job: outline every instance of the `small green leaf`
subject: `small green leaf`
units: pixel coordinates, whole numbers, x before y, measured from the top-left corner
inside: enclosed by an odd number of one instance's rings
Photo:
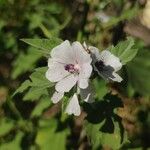
[[[21,39],[22,41],[40,50],[43,50],[41,52],[44,54],[49,54],[51,49],[58,45],[62,42],[62,40],[57,38],[51,38],[49,39]]]
[[[113,133],[107,133],[100,131],[100,130],[104,124],[105,121],[102,122],[98,124],[94,124],[87,122],[86,123],[86,131],[89,138],[91,142],[93,149],[97,149],[103,146],[106,146],[115,150],[119,148],[121,145],[121,140],[120,129],[118,123],[115,123],[114,121],[114,129]]]
[[[89,104],[85,103],[83,106],[84,111],[87,113],[85,125],[85,130],[86,128],[87,135],[91,141],[92,148],[95,150],[96,149],[100,149],[104,146],[112,148],[113,150],[117,150],[121,145],[121,142],[123,138],[124,140],[120,131],[120,126],[118,126],[122,123],[116,118],[118,118],[116,114],[114,112],[115,109],[122,106],[122,103],[120,99],[116,96],[109,93],[105,95],[103,100],[99,101],[95,101],[94,103]]]
[[[104,80],[94,79],[93,82],[94,86],[96,93],[95,91],[96,95],[96,98],[99,100],[103,99],[103,97],[107,94],[108,90],[107,85],[106,87],[106,82]]]
[[[15,92],[13,95],[13,96],[19,93],[21,93],[25,91],[25,90],[31,86],[31,81],[29,80],[25,80],[27,81],[24,81],[21,85]]]
[[[141,50],[138,54],[135,59],[126,66],[128,75],[129,77],[129,81],[135,90],[141,94],[145,95],[146,96],[150,95],[150,70],[149,72],[150,68],[150,60],[149,62],[150,56],[150,52],[146,49],[141,49]]]
[[[2,136],[8,133],[9,133],[9,132],[14,126],[14,122],[10,120],[3,118],[4,119],[0,119],[0,136]]]
[[[134,42],[133,38],[130,37],[125,41],[120,42],[114,47],[115,46],[111,47],[111,51],[115,56],[120,57],[118,58],[122,61],[121,62],[123,65],[130,61],[136,56],[138,49],[133,48],[134,44]]]
[[[21,141],[24,134],[22,132],[18,132],[18,133],[12,141],[7,143],[3,143],[0,147],[1,150],[22,150],[21,145]]]
[[[23,83],[21,85],[16,91],[13,95],[13,96],[17,94],[17,93],[21,93],[28,89],[30,86],[30,88],[26,94],[25,95],[23,99],[24,100],[37,100],[43,95],[48,95],[48,93],[47,88],[51,87],[55,84],[53,84],[48,80],[47,80],[45,76],[45,72],[47,71],[47,67],[43,67],[35,69],[35,73],[34,71],[30,76],[31,81],[29,80],[27,80]]]
[[[49,96],[47,97],[45,97],[41,98],[37,105],[35,107],[33,111],[32,112],[31,117],[36,117],[40,116],[45,109],[49,107],[52,103]]]
[[[43,95],[48,95],[48,92],[46,88],[50,87],[49,86],[48,84],[48,86],[38,87],[31,87],[28,92],[27,92],[23,98],[23,100],[33,100],[31,101],[37,100]]]
[[[41,148],[39,149],[46,150],[50,150],[48,149],[57,150],[66,150],[67,134],[68,136],[69,131],[70,130],[66,129],[59,131],[56,130],[57,124],[56,120],[52,119],[47,123],[43,123],[45,122],[41,123],[43,124],[39,129],[37,133],[36,140],[35,140],[37,145]]]
[[[27,54],[21,53],[20,54],[13,63],[13,68],[12,75],[11,75],[13,79],[15,79],[21,74],[25,73],[25,72],[33,70],[34,67],[35,69],[35,65],[38,60],[42,57],[42,54],[41,53],[37,53],[35,50],[37,49],[33,47],[30,47],[27,52]]]
[[[38,87],[41,86],[39,87],[45,86],[49,86],[53,84],[45,77],[45,72],[47,71],[48,67],[39,67],[41,68],[37,68],[36,67],[35,72],[33,72],[30,76],[30,78],[32,82],[32,86],[36,86]]]

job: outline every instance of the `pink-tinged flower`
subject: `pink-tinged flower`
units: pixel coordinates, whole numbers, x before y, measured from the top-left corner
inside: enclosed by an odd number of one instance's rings
[[[66,108],[66,111],[65,112],[70,115],[73,114],[76,116],[79,116],[81,113],[80,105],[79,104],[77,95],[76,92],[70,100],[69,103]]]
[[[67,92],[69,92],[72,88],[74,86],[77,84],[78,87],[82,89],[86,89],[88,87],[88,83],[89,77],[90,77],[92,72],[92,68],[91,64],[92,60],[90,56],[84,49],[82,45],[78,42],[73,42],[71,45],[70,42],[67,40],[65,41],[56,47],[52,49],[51,54],[51,58],[49,58],[48,63],[48,69],[46,73],[46,77],[49,81],[54,82],[56,83],[55,88],[56,91],[53,96],[52,99],[53,102],[56,103],[62,98],[64,93]]]
[[[117,82],[121,82],[122,80],[122,79],[116,72],[120,70],[122,67],[122,65],[118,57],[114,56],[110,51],[106,50],[105,50],[100,53],[99,54],[99,50],[96,48],[91,46],[90,48],[89,46],[89,48],[91,52],[91,57],[92,55],[94,69],[98,72],[98,74],[104,78],[104,79],[109,80],[115,81]]]

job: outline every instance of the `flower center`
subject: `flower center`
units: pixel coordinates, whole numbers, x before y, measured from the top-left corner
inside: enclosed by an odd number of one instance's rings
[[[66,65],[65,66],[65,70],[71,73],[79,73],[80,66],[77,64],[73,65],[75,64],[68,64]]]

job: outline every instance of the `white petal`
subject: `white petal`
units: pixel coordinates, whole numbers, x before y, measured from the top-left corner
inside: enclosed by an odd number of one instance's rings
[[[71,89],[76,83],[78,79],[78,76],[73,75],[75,74],[70,74],[72,75],[69,75],[58,82],[55,87],[56,91],[61,92],[69,92]]]
[[[113,74],[114,78],[111,78],[113,81],[120,82],[123,80],[116,72],[113,72]]]
[[[90,99],[91,93],[88,93],[84,99],[83,100],[88,103],[92,103],[88,100],[90,100],[89,97]]]
[[[81,111],[77,96],[77,94],[74,94],[72,98],[71,98],[69,103],[67,107],[65,112],[69,114],[69,115],[74,114],[75,116],[79,116],[81,113]]]
[[[55,59],[59,62],[68,64],[72,64],[73,63],[74,65],[75,59],[74,54],[71,44],[70,46],[70,42],[67,40],[65,41],[59,45],[52,49],[51,53],[51,57],[54,59]]]
[[[69,75],[69,72],[65,70],[64,65],[60,63],[58,63],[56,62],[51,59],[48,60],[48,65],[49,67],[46,73],[46,77],[49,81],[54,82],[60,81],[62,79],[68,75]]]
[[[92,71],[92,67],[90,63],[86,63],[82,65],[80,71],[79,78],[89,78],[91,75]]]
[[[80,43],[76,41],[77,42],[73,42],[72,45],[73,50],[75,53],[75,57],[78,62],[80,65],[84,63],[88,63],[86,62],[91,63],[92,59],[91,60],[90,54],[88,54]]]
[[[122,65],[118,57],[114,56],[110,51],[106,50],[105,50],[103,51],[102,51],[100,55],[100,59],[103,60],[104,64],[107,65],[112,66],[113,67],[115,71],[117,71],[121,69]]]
[[[88,50],[89,49],[90,50],[92,59],[94,62],[100,59],[100,53],[99,49],[93,46],[89,46]]]
[[[85,89],[80,89],[81,100],[82,98],[85,102],[90,103],[94,102],[94,92],[92,87],[90,83],[89,86]]]
[[[64,94],[65,93],[61,93],[56,91],[55,92],[51,98],[51,99],[53,103],[57,103],[63,98]]]
[[[88,86],[88,79],[86,77],[85,79],[81,78],[80,80],[79,78],[78,85],[81,89],[86,89]]]

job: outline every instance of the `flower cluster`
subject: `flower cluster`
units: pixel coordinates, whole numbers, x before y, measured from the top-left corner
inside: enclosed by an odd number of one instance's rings
[[[51,99],[53,103],[57,103],[58,102],[62,99],[65,94],[71,90],[74,90],[74,93],[70,99],[65,111],[69,114],[73,114],[77,116],[79,116],[81,112],[81,111],[78,99],[79,95],[85,102],[91,102],[93,101],[92,88],[91,88],[89,80],[93,70],[94,70],[102,77],[107,80],[110,80],[120,82],[122,81],[122,79],[116,72],[121,69],[122,65],[120,62],[119,58],[118,58],[112,54],[107,50],[105,50],[100,53],[98,49],[95,47],[91,46],[87,47],[85,43],[83,45],[77,41],[72,43],[72,44],[67,40],[54,48],[53,48],[50,54],[51,56],[48,60],[48,69],[46,73],[46,78],[50,81],[55,83],[55,91]]]

